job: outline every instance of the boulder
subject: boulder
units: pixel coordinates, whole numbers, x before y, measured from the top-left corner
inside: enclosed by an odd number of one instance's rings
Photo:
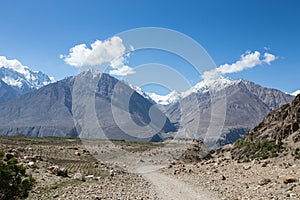
[[[80,173],[76,173],[75,175],[74,173],[73,179],[82,181],[86,181],[86,179],[84,175]]]

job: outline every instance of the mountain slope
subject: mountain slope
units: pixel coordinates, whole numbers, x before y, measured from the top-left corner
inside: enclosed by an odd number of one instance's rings
[[[72,78],[68,78],[61,81],[51,84],[40,89],[23,95],[15,99],[4,104],[0,105],[0,111],[2,114],[0,117],[0,134],[5,135],[12,135],[17,133],[21,133],[25,135],[36,136],[76,136],[76,130],[75,132],[71,111],[71,93],[73,81]]]
[[[0,103],[2,103],[8,101],[17,97],[18,95],[16,91],[10,86],[8,85],[0,79]]]
[[[97,116],[97,119],[107,138],[116,139],[139,139],[125,133],[119,129],[111,110],[111,102],[114,101],[112,94],[115,92],[115,86],[118,84],[120,91],[132,94],[129,106],[130,118],[124,118],[122,122],[126,124],[133,119],[137,123],[144,125],[150,122],[149,113],[150,108],[155,110],[150,102],[137,93],[125,84],[106,74],[96,74],[89,71],[82,73],[75,77],[70,77],[58,82],[50,84],[36,91],[22,95],[16,99],[1,105],[0,106],[0,111],[2,114],[0,117],[0,134],[7,135],[15,134],[18,132],[26,135],[37,136],[53,135],[54,136],[79,136],[80,133],[87,134],[83,131],[78,133],[77,131],[84,128],[80,122],[81,119],[86,119],[85,124],[92,124],[88,127],[91,129],[96,128],[97,121],[89,121],[88,117],[90,113],[85,108],[89,103],[88,99],[95,99],[94,109]],[[78,97],[83,97],[81,102],[77,100],[75,107],[74,104],[74,97],[73,92],[79,89],[78,83],[86,83],[90,80],[95,80],[99,81],[96,87],[96,91],[90,92],[87,84],[83,84]],[[161,132],[175,131],[175,127],[167,120],[162,128]],[[151,138],[141,138],[145,140],[160,140],[159,135],[151,135]],[[123,110],[121,98],[117,101],[119,109]],[[157,116],[165,116],[157,108]],[[77,84],[75,90],[73,84]],[[141,131],[141,135],[146,134]],[[84,137],[89,135],[80,135]],[[75,123],[77,127],[75,130]]]
[[[9,60],[5,58],[7,57],[1,56],[0,57],[0,80],[1,80],[11,87],[17,94],[17,96],[20,95],[33,91],[42,87],[52,82],[54,82],[54,79],[39,71],[33,71],[29,69],[29,67],[23,65],[17,60]],[[0,101],[4,102],[4,99],[0,100]]]
[[[180,101],[174,104],[169,105],[166,114],[173,123],[177,123],[179,127],[184,127],[184,131],[187,132],[196,130],[201,139],[212,140],[207,142],[213,144],[217,141],[217,145],[224,145],[228,143],[231,143],[240,138],[249,130],[260,122],[271,110],[291,101],[292,101],[293,97],[277,90],[262,87],[256,84],[243,80],[232,81],[232,80],[223,78],[207,83],[203,82],[196,85],[196,86],[185,93]],[[211,114],[213,105],[216,111],[223,109],[217,106],[225,106],[226,116],[223,128],[220,133],[216,133],[216,136],[209,136],[205,135],[210,127],[212,117]],[[222,114],[215,113],[214,118],[222,118]],[[214,92],[216,97],[212,99],[211,98],[210,92]],[[184,106],[185,112],[183,113],[180,105]],[[200,115],[199,123],[197,120],[199,117],[199,113]]]
[[[296,143],[300,142],[300,94],[290,103],[284,105],[278,109],[271,112],[267,115],[259,125],[254,128],[248,133],[245,136],[245,140],[249,141],[253,141],[255,142],[264,140],[265,141],[273,142],[278,143],[288,140],[292,143]]]
[[[226,151],[230,151],[231,157],[237,160],[244,161],[248,161],[254,159],[264,159],[276,157],[280,156],[291,161],[295,161],[296,159],[300,159],[300,94],[290,103],[284,105],[277,109],[272,111],[263,119],[261,123],[249,131],[242,140],[240,140],[227,148],[219,150],[218,152]]]

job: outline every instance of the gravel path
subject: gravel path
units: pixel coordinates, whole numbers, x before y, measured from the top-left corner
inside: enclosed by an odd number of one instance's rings
[[[158,197],[163,200],[177,200],[187,199],[192,200],[196,199],[207,200],[211,200],[218,199],[213,193],[208,191],[202,190],[186,183],[182,181],[164,174],[159,172],[160,171],[152,171],[152,172],[148,169],[146,173],[142,173],[142,176],[149,182],[153,185]]]

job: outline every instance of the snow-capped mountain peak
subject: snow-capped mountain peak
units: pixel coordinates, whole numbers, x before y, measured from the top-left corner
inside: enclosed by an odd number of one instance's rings
[[[180,93],[176,91],[173,91],[168,94],[166,95],[159,95],[155,93],[146,93],[152,98],[150,99],[154,99],[152,100],[158,104],[165,105],[166,105],[177,102],[181,97],[181,94]]]
[[[219,91],[224,89],[229,86],[236,84],[244,80],[241,79],[237,80],[232,80],[228,78],[222,77],[220,77],[216,79],[204,80],[196,84],[195,86],[188,90],[182,93],[181,97],[185,97],[193,93],[206,93],[210,91]]]
[[[204,80],[200,82],[186,91],[181,93],[176,91],[173,91],[166,95],[161,95],[154,93],[146,92],[144,91],[139,87],[132,85],[129,84],[131,87],[133,89],[141,95],[147,99],[155,103],[162,105],[166,105],[174,103],[180,100],[181,99],[186,97],[193,93],[202,93],[202,94],[213,91],[219,91],[224,89],[232,85],[237,84],[241,82],[245,82],[247,85],[247,81],[241,79],[237,80],[232,80],[228,78],[222,77],[218,77],[220,78],[208,80]]]
[[[300,90],[297,90],[295,91],[289,95],[296,96],[299,94],[300,94]]]
[[[130,84],[126,82],[126,84],[127,84],[134,90],[139,94],[145,98],[146,99],[150,101],[151,103],[155,104],[158,103],[153,100],[155,99],[152,99],[149,95],[149,94],[144,91],[143,90],[143,89],[137,86]]]
[[[0,56],[0,79],[6,83],[7,84],[11,86],[20,94],[22,94],[33,90],[38,89],[50,83],[54,82],[54,78],[47,75],[39,71],[33,71],[29,69],[29,67],[22,65],[22,63],[15,59],[11,60],[10,60],[3,56]]]

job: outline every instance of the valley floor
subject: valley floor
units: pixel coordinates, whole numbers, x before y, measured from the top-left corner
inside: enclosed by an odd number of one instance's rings
[[[144,167],[134,173],[123,169],[127,166],[117,166],[95,159],[94,152],[88,151],[79,139],[57,138],[2,137],[0,137],[0,150],[13,152],[20,159],[21,163],[28,166],[27,172],[33,174],[36,183],[28,199],[154,199],[223,199],[300,199],[300,164],[299,160],[294,160],[286,158],[271,159],[263,161],[254,161],[247,163],[238,163],[226,157],[212,159],[195,163],[173,162],[167,166],[158,164],[165,164],[161,158],[157,160],[153,158],[147,159],[150,155],[172,155],[169,149],[157,144],[143,143],[118,144],[124,148],[133,150],[136,155],[137,161],[133,159],[134,163],[138,162],[138,166]],[[55,165],[60,170],[67,171],[66,177],[56,174]],[[165,167],[155,171],[151,166]],[[103,151],[107,151],[108,145]],[[166,151],[162,153],[158,151]]]
[[[194,164],[184,164],[184,163],[173,165],[168,168],[163,170],[167,175],[177,179],[194,185],[194,187],[205,188],[210,191],[219,194],[221,199],[243,199],[256,200],[271,199],[275,200],[292,199],[300,199],[300,186],[299,182],[300,174],[300,162],[285,158],[278,158],[261,161],[256,160],[248,163],[238,163],[238,162],[222,158],[224,159],[215,159]]]

